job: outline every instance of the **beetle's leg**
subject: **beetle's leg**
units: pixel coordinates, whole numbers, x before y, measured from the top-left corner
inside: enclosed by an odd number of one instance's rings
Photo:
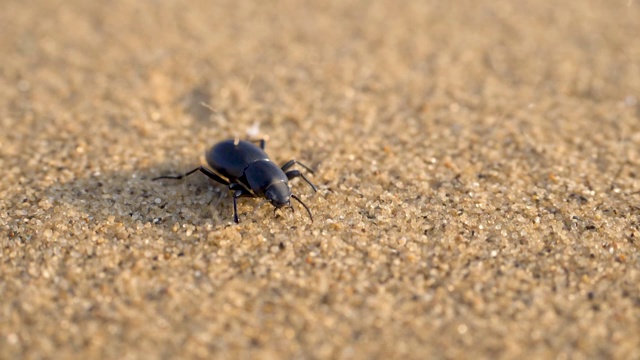
[[[311,168],[300,162],[294,159],[293,159],[285,163],[281,168],[281,170],[286,172],[286,171],[294,165],[297,164],[301,166],[311,173],[313,174],[314,172]]]
[[[317,190],[316,186],[307,179],[304,174],[297,170],[291,170],[285,173],[288,179],[290,180],[297,177],[302,177],[304,181],[305,181],[311,186],[315,193]]]
[[[229,185],[229,182],[218,175],[214,173],[210,170],[202,166],[194,169],[184,174],[175,176],[162,176],[151,179],[153,181],[161,179],[171,179],[178,180],[188,176],[198,171],[202,172],[205,175],[215,181],[225,185]]]
[[[248,139],[247,141],[255,143],[258,143],[261,149],[264,150],[265,150],[266,142],[268,139],[268,137],[264,138],[256,139]]]
[[[252,197],[253,195],[252,193],[248,191],[245,187],[238,183],[232,183],[228,186],[230,190],[234,191],[233,196],[234,217],[234,221],[235,223],[239,223],[238,213],[237,208],[237,199],[241,197]]]

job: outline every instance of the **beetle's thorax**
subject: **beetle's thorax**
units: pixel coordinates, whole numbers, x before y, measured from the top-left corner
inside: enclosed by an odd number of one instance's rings
[[[285,173],[274,163],[268,160],[261,160],[253,162],[246,167],[244,171],[243,178],[251,190],[258,196],[265,194],[267,188],[276,185],[280,183],[284,183],[284,185],[278,185],[278,187],[284,189],[284,187],[288,187],[288,179]]]

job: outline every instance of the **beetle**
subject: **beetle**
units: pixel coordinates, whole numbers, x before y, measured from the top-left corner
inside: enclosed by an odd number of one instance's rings
[[[208,164],[213,170],[203,166],[198,167],[181,175],[173,176],[163,176],[155,177],[152,181],[163,179],[181,179],[198,171],[215,181],[228,186],[233,195],[234,222],[239,223],[237,207],[237,199],[241,197],[264,197],[275,207],[274,212],[278,209],[285,207],[293,208],[290,198],[296,199],[307,211],[311,220],[313,219],[310,209],[291,190],[288,181],[299,176],[310,185],[316,193],[317,188],[305,175],[298,170],[288,170],[297,163],[312,174],[312,169],[294,159],[290,160],[280,167],[270,160],[265,151],[265,139],[258,140],[260,147],[250,141],[235,139],[229,139],[218,143],[205,153],[205,157]]]

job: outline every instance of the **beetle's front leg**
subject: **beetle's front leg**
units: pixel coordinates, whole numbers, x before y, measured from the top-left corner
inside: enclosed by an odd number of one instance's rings
[[[293,166],[297,164],[301,166],[311,173],[313,174],[314,172],[315,171],[306,165],[294,159],[292,159],[286,163],[280,168],[285,172]]]
[[[241,197],[253,197],[253,194],[247,190],[244,186],[238,183],[232,183],[229,185],[229,189],[233,191],[233,199],[234,217],[234,221],[235,223],[239,223],[238,213],[237,208],[237,199]]]
[[[316,186],[307,179],[306,176],[299,171],[297,170],[291,170],[285,173],[288,179],[290,180],[297,177],[302,177],[304,181],[306,181],[311,187],[314,191],[315,192],[317,192],[317,190]]]

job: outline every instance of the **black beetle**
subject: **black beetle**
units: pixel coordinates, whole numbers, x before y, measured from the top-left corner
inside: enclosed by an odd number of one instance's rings
[[[241,197],[264,197],[277,209],[287,206],[293,209],[289,198],[293,198],[301,204],[307,211],[313,222],[312,214],[309,209],[291,190],[287,181],[300,176],[316,191],[318,190],[299,170],[289,170],[293,165],[298,164],[313,174],[312,169],[295,160],[290,160],[281,167],[272,162],[264,151],[265,145],[265,140],[259,140],[260,148],[249,141],[229,139],[218,143],[205,153],[207,163],[216,173],[202,165],[182,175],[174,176],[162,176],[152,179],[153,181],[161,179],[180,179],[199,171],[215,181],[228,186],[233,191],[234,221],[238,224],[237,205],[237,199]]]

